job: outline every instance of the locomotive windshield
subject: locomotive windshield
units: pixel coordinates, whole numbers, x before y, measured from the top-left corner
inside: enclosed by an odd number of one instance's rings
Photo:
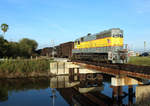
[[[118,37],[123,38],[123,35],[121,34],[114,34],[113,37]]]

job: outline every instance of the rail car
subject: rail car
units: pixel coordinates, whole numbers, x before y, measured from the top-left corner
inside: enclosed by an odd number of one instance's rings
[[[74,43],[74,48],[72,50],[72,59],[75,60],[84,60],[100,62],[115,63],[126,63],[128,60],[128,53],[127,46],[124,45],[123,40],[123,30],[122,30],[119,28],[111,28],[113,29],[106,30],[99,33],[93,34],[89,34],[83,37],[76,39]]]
[[[70,42],[72,41],[64,43],[63,43],[57,46],[55,46],[55,49],[57,57],[66,58],[70,58],[72,55],[72,50],[74,47],[74,42]]]

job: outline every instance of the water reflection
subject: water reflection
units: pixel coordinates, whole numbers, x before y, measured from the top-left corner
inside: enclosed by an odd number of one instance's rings
[[[49,80],[44,78],[40,79],[42,78],[38,79],[33,78],[29,79],[1,79],[0,82],[0,102],[2,102],[7,101],[9,96],[10,96],[11,92],[15,92],[24,91],[24,92],[32,89],[38,90],[41,89],[45,89],[49,87]]]
[[[51,90],[52,96],[51,94],[52,102],[52,106],[55,106],[55,104],[56,92],[54,88],[51,88],[52,92]]]
[[[66,106],[70,105],[81,106],[95,105],[108,106],[112,106],[133,105],[142,104],[144,103],[149,104],[150,94],[150,89],[149,80],[144,79],[127,77],[128,76],[122,75],[118,76],[118,75],[114,76],[106,74],[100,73],[94,73],[90,74],[81,74],[75,75],[71,74],[67,76],[58,76],[47,79],[44,78],[40,79],[10,79],[0,80],[0,105],[5,106],[9,105],[14,106],[24,106],[28,105],[33,106],[37,105],[38,106],[58,106],[62,105]]]
[[[0,102],[2,102],[8,100],[8,91],[3,88],[0,88]]]
[[[137,85],[141,86],[142,85],[149,82],[148,80],[139,79],[137,78],[133,78],[125,76],[113,76],[105,74],[100,73],[98,74],[81,74],[77,76],[76,75],[66,76],[60,76],[54,77],[50,79],[50,86],[51,88],[55,88],[68,103],[68,104],[73,105],[81,106],[88,105],[120,105],[131,105],[136,103],[135,98],[136,95],[135,94]],[[111,90],[111,93],[107,94],[108,90],[108,86]],[[107,89],[106,86],[106,85],[108,85]]]

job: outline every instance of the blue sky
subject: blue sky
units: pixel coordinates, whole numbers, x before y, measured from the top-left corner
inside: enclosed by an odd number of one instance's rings
[[[5,36],[6,39],[10,41],[18,41],[22,38],[28,38],[36,40],[38,43],[40,48],[51,45],[50,41],[54,40],[55,44],[56,45],[63,42],[72,41],[79,37],[86,35],[88,33],[97,33],[104,30],[112,28],[120,28],[124,30],[124,43],[129,44],[129,47],[134,49],[138,49],[138,50],[142,49],[144,45],[145,40],[147,44],[146,46],[148,50],[150,47],[150,0],[1,0],[0,7],[0,24],[5,23],[9,24],[9,29]]]

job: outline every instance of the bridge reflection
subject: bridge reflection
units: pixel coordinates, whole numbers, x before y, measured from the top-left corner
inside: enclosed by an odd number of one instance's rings
[[[139,86],[145,84],[146,81],[147,83],[147,80],[142,80],[137,78],[133,78],[125,76],[113,76],[105,74],[100,73],[96,74],[97,73],[93,73],[91,74],[84,74],[65,76],[57,76],[50,79],[50,88],[56,88],[56,89],[60,94],[68,103],[68,104],[77,106],[98,105],[106,106],[119,105],[128,105],[135,104],[135,99],[136,93],[135,89],[138,84]],[[105,87],[106,82],[109,86],[107,87],[109,88],[111,93],[107,94],[105,91]],[[126,87],[126,89],[123,88]],[[53,100],[55,99],[54,97]]]

